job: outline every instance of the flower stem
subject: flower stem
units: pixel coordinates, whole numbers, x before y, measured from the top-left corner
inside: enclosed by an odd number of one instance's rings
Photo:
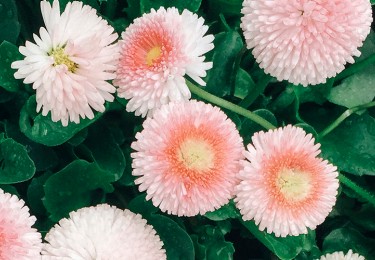
[[[337,127],[348,117],[354,113],[365,109],[367,108],[374,107],[375,105],[375,101],[372,101],[372,102],[361,105],[348,109],[334,121],[319,134],[319,139],[320,139],[332,131]]]
[[[342,174],[339,174],[339,182],[351,189],[362,198],[366,200],[375,207],[375,196],[368,191],[359,186],[351,180]]]
[[[247,118],[260,125],[266,129],[275,129],[276,127],[268,121],[256,114],[250,111],[232,103],[216,96],[205,91],[199,87],[198,87],[192,83],[190,81],[186,80],[187,85],[192,93],[193,93],[203,99],[221,107],[243,116]]]

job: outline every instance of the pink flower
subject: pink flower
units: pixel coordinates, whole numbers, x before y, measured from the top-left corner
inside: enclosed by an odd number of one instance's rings
[[[122,210],[107,204],[102,204],[94,207],[90,207],[82,208],[69,214],[69,218],[65,218],[59,221],[47,234],[45,238],[46,242],[42,251],[42,259],[48,260],[61,259],[93,259],[124,260],[128,259],[141,260],[150,260],[148,259],[162,260],[166,260],[166,254],[164,249],[162,249],[163,243],[152,226],[147,224],[147,221],[139,215],[127,210]]]
[[[191,101],[184,103],[172,103],[163,106],[156,111],[153,118],[147,118],[143,125],[143,131],[136,134],[137,141],[130,146],[137,152],[132,153],[133,163],[133,176],[141,176],[134,181],[140,185],[138,190],[147,192],[147,200],[152,199],[153,204],[163,211],[180,216],[192,216],[214,210],[227,203],[233,196],[235,186],[238,182],[239,163],[243,156],[244,147],[240,136],[233,122],[218,108],[202,102]]]
[[[175,7],[166,9],[162,7],[157,11],[153,10],[134,21],[122,35],[123,40],[120,41],[121,53],[120,61],[117,70],[117,78],[113,83],[118,86],[118,96],[128,99],[127,110],[143,117],[147,114],[152,115],[154,109],[173,101],[179,102],[189,100],[191,95],[184,78],[185,74],[204,87],[205,83],[201,78],[206,76],[206,71],[212,67],[212,62],[204,62],[205,58],[204,54],[213,48],[213,35],[205,35],[209,27],[204,24],[204,19],[185,9],[180,15]]]
[[[288,126],[266,132],[257,132],[252,138],[253,145],[249,144],[245,153],[247,160],[243,162],[243,169],[240,173],[241,182],[236,188],[237,196],[235,200],[244,220],[254,219],[260,230],[267,229],[268,234],[272,232],[277,236],[297,235],[307,233],[307,228],[314,229],[323,222],[334,206],[339,185],[337,177],[336,167],[317,157],[320,152],[318,144],[314,144],[314,139],[311,134],[307,134],[300,128],[289,125]]]
[[[320,260],[365,260],[365,258],[356,253],[353,253],[352,249],[351,251],[350,249],[346,255],[344,255],[344,252],[340,251],[341,252],[336,252],[329,254],[327,254],[321,257]]]
[[[334,76],[343,70],[345,64],[354,62],[353,56],[360,56],[359,48],[369,33],[372,20],[372,11],[370,1],[364,0],[244,0],[242,12],[244,14],[241,25],[249,49],[253,48],[252,52],[260,66],[266,72],[280,80],[287,80],[293,84],[312,85],[326,82],[326,79]]]
[[[32,228],[36,220],[35,216],[30,216],[29,209],[25,204],[24,201],[19,199],[14,195],[7,193],[0,189],[0,259],[5,260],[21,260],[40,259],[40,253],[42,245],[41,235],[36,229]]]
[[[52,5],[46,1],[41,1],[41,10],[46,28],[40,27],[40,36],[34,35],[35,44],[27,41],[25,46],[18,48],[26,59],[12,63],[12,68],[18,69],[14,76],[18,79],[24,78],[24,83],[31,84],[36,91],[37,113],[41,110],[43,115],[47,115],[50,110],[53,122],[61,121],[64,126],[68,125],[68,121],[79,123],[80,117],[92,119],[94,115],[92,110],[105,112],[104,101],[113,101],[112,93],[117,89],[107,82],[115,78],[115,66],[118,55],[118,46],[114,44],[118,36],[105,20],[97,16],[96,10],[77,1],[67,4],[64,12],[60,15],[59,1],[54,0]]]

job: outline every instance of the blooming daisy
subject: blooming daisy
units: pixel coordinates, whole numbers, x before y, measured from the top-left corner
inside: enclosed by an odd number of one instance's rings
[[[24,83],[31,84],[36,91],[37,113],[41,110],[43,115],[47,115],[50,110],[53,122],[61,121],[65,127],[69,121],[79,123],[80,117],[92,119],[94,115],[92,109],[103,113],[105,109],[104,105],[105,101],[113,101],[112,93],[116,91],[115,87],[106,82],[115,78],[115,66],[118,55],[118,46],[114,42],[118,37],[113,28],[104,20],[97,16],[95,9],[76,1],[67,4],[65,9],[60,16],[59,1],[54,0],[52,5],[47,1],[41,1],[41,10],[46,28],[40,27],[40,36],[34,35],[35,44],[28,41],[18,49],[26,58],[12,63],[12,68],[19,70],[13,75],[18,79],[24,78]]]
[[[344,255],[344,252],[335,252],[331,254],[327,254],[321,257],[320,260],[365,260],[365,258],[356,253],[353,253],[352,249],[351,251],[350,249],[346,255]]]
[[[36,229],[32,228],[36,220],[35,216],[30,216],[29,209],[23,200],[19,200],[17,196],[6,193],[0,188],[0,259],[5,260],[32,260],[39,259],[42,243],[41,234]]]
[[[90,207],[82,208],[69,214],[69,218],[64,218],[49,231],[45,238],[46,242],[42,251],[42,259],[73,259],[77,260],[98,259],[114,259],[118,260],[127,259],[148,260],[153,259],[157,260],[166,259],[165,249],[162,249],[163,244],[158,236],[152,226],[147,224],[145,220],[140,215],[127,210],[121,210],[113,206],[102,204],[95,207]]]
[[[343,70],[345,64],[354,62],[353,56],[360,56],[359,48],[369,33],[372,20],[372,12],[370,0],[245,0],[243,3],[241,28],[243,29],[248,49],[254,48],[252,52],[257,61],[265,71],[280,80],[287,80],[293,84],[312,85],[326,82],[327,78],[332,77]]]
[[[176,8],[167,8],[162,7],[157,11],[153,10],[137,19],[122,34],[123,40],[120,41],[120,59],[117,69],[117,77],[113,84],[119,86],[118,95],[129,100],[126,109],[131,112],[135,111],[135,114],[144,117],[148,114],[152,115],[154,109],[173,101],[181,102],[190,99],[191,94],[185,82],[184,76],[185,74],[202,86],[206,83],[200,78],[206,76],[206,71],[212,67],[212,62],[204,62],[205,58],[204,54],[213,48],[213,35],[205,35],[209,27],[204,24],[204,19],[185,9],[180,15]]]
[[[239,180],[237,176],[240,169],[240,163],[244,149],[242,140],[233,122],[218,108],[208,104],[191,100],[183,103],[170,103],[156,110],[153,118],[147,118],[143,124],[143,131],[136,134],[137,141],[133,142],[131,146],[135,151],[131,155],[133,159],[133,176],[140,176],[134,182],[139,185],[139,190],[147,192],[146,200],[152,199],[153,204],[158,207],[164,212],[181,216],[192,216],[214,210],[227,203],[233,196],[235,186]]]
[[[245,153],[246,158],[243,162],[243,168],[240,173],[241,182],[236,188],[236,196],[235,200],[244,220],[254,219],[260,230],[267,229],[268,234],[272,232],[277,236],[297,235],[307,233],[307,228],[314,229],[323,222],[336,202],[336,196],[339,185],[336,167],[318,157],[320,144],[314,144],[314,139],[311,134],[307,134],[300,128],[289,125],[285,127],[270,131],[255,133],[252,139],[253,145],[249,144]]]

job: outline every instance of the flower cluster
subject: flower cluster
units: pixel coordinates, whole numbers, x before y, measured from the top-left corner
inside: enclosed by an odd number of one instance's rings
[[[163,212],[180,216],[194,216],[216,210],[233,199],[244,221],[254,221],[259,228],[277,237],[296,236],[307,233],[323,223],[335,204],[339,185],[337,168],[320,157],[320,144],[316,144],[312,134],[308,134],[301,128],[290,125],[254,134],[246,150],[236,125],[220,108],[192,99],[185,75],[203,87],[207,83],[203,80],[213,63],[205,61],[205,54],[213,49],[213,35],[207,34],[209,27],[204,24],[204,19],[186,10],[181,13],[175,8],[153,10],[134,20],[122,34],[120,40],[114,29],[89,6],[76,1],[67,4],[65,10],[60,14],[59,0],[54,0],[52,4],[44,0],[40,4],[45,27],[40,28],[39,35],[34,35],[34,43],[28,41],[19,50],[26,58],[12,63],[12,68],[17,69],[14,76],[36,89],[36,110],[45,116],[50,112],[52,120],[66,126],[71,122],[79,123],[82,118],[94,119],[94,111],[104,112],[106,102],[113,102],[116,90],[118,97],[127,99],[126,110],[146,118],[131,147],[132,173],[139,191],[146,193],[146,198]],[[244,15],[241,24],[247,44],[261,68],[279,80],[288,80],[294,84],[319,84],[343,70],[346,62],[354,62],[353,56],[360,55],[358,49],[369,33],[372,20],[371,6],[368,0],[244,0],[242,11]],[[79,209],[57,223],[47,234],[42,245],[41,236],[32,226],[36,219],[30,215],[23,201],[0,190],[0,259],[32,259],[41,255],[42,259],[167,259],[160,236],[140,215],[105,204]],[[325,255],[320,259],[364,259],[350,250],[346,256],[341,252]]]

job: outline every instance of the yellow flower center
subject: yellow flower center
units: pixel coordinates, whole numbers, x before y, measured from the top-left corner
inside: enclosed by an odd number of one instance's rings
[[[211,146],[204,140],[194,139],[187,139],[182,143],[178,152],[178,157],[179,161],[183,163],[186,168],[193,170],[204,171],[209,169],[214,166],[214,153]]]
[[[156,46],[149,50],[146,56],[146,63],[148,66],[152,66],[155,60],[157,60],[161,55],[161,48],[160,46]]]
[[[292,169],[285,169],[280,172],[276,181],[276,185],[280,191],[287,200],[296,202],[304,200],[310,193],[311,187],[312,187],[311,183],[311,179],[308,173]]]
[[[55,62],[54,62],[53,66],[61,65],[63,64],[67,66],[68,70],[73,73],[75,72],[79,65],[70,60],[68,55],[64,52],[64,47],[57,47],[57,48],[52,50],[49,54],[49,55],[53,57]]]

